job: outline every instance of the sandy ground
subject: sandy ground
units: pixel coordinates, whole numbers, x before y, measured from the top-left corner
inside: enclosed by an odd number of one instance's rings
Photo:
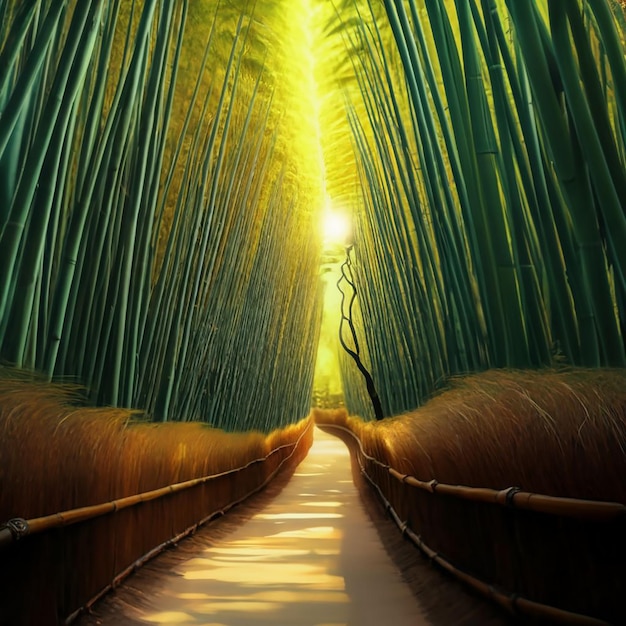
[[[118,603],[119,613],[109,610],[92,624],[202,624],[206,626],[257,626],[282,624],[292,626],[379,626],[384,623],[399,626],[430,624],[417,600],[384,549],[373,524],[365,511],[351,477],[349,452],[341,441],[316,429],[315,441],[308,455],[276,498],[227,536],[198,551],[154,579],[151,591],[134,604]]]

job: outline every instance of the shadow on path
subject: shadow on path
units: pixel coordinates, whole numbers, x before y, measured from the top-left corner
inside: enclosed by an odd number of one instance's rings
[[[440,598],[439,604],[418,600],[390,558],[353,482],[348,449],[339,439],[316,429],[315,441],[307,457],[290,477],[280,477],[250,506],[229,513],[223,521],[209,525],[195,536],[147,565],[96,607],[93,614],[82,619],[81,624],[143,625],[148,624],[202,624],[209,626],[375,626],[386,624],[405,626],[457,624],[439,609],[449,604]],[[499,623],[495,621],[468,621],[464,624]],[[426,564],[424,574],[430,578],[433,573]]]

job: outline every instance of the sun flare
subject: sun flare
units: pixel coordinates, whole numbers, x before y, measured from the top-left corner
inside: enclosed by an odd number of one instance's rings
[[[350,238],[352,229],[351,221],[348,215],[344,213],[336,211],[327,211],[324,215],[323,231],[324,233],[324,242],[332,244],[347,244]]]

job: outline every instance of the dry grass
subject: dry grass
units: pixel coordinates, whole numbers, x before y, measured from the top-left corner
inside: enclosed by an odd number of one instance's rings
[[[484,373],[452,380],[448,388],[416,411],[382,421],[366,423],[337,411],[334,418],[348,425],[363,441],[367,450],[402,472],[412,474],[423,480],[435,479],[440,482],[498,489],[515,486],[527,491],[552,495],[626,502],[626,389],[626,370],[517,371],[493,370]]]
[[[264,457],[276,446],[295,442],[309,424],[309,419],[267,435],[256,432],[231,434],[196,423],[149,424],[129,410],[81,407],[78,389],[15,377],[0,376],[0,523],[14,517],[31,518],[109,501],[175,483],[240,467],[254,459]],[[261,485],[292,450],[288,447],[264,462],[232,476],[85,523],[28,537],[3,551],[3,570],[0,576],[0,624],[52,623],[70,614],[113,580],[114,576],[145,553]],[[310,428],[292,462],[297,463],[304,457],[313,440]]]
[[[499,489],[514,486],[534,493],[626,503],[626,370],[572,370],[556,371],[491,371],[451,381],[449,387],[416,411],[379,422],[366,423],[341,411],[315,413],[316,421],[345,425],[359,436],[368,452],[401,472],[411,474],[422,480]],[[623,519],[603,523],[569,519],[437,496],[390,481],[381,475],[378,479],[396,509],[424,539],[426,543],[465,570],[504,589],[567,610],[594,615],[616,623],[626,623],[626,612],[622,600],[626,592],[626,578],[623,567],[626,557],[626,534]]]

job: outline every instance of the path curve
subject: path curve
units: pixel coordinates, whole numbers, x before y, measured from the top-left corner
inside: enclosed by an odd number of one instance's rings
[[[342,441],[316,428],[314,442],[308,455],[276,498],[226,537],[199,551],[156,580],[149,597],[139,606],[125,605],[122,614],[108,614],[95,621],[99,624],[156,624],[220,626],[379,626],[384,623],[399,626],[417,626],[430,624],[417,600],[382,546],[376,530],[365,510],[352,480],[349,453]]]

